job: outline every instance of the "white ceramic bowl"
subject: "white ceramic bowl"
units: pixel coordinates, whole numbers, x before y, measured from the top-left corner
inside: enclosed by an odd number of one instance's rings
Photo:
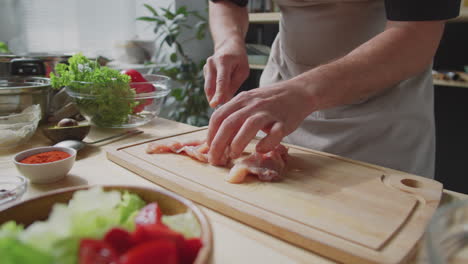
[[[21,174],[29,179],[31,183],[36,183],[40,184],[51,183],[59,180],[66,176],[72,167],[75,161],[76,157],[76,150],[70,148],[49,146],[51,147],[40,147],[27,150],[19,153],[14,156],[14,162],[18,170]],[[21,163],[20,161],[29,156],[40,153],[47,152],[49,151],[61,151],[66,152],[71,155],[70,157],[60,160],[52,162],[36,164],[29,164]]]

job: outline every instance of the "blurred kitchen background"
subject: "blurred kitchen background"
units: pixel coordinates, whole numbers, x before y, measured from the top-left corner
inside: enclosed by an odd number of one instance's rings
[[[155,70],[171,62],[170,56],[175,51],[166,45],[159,46],[154,29],[154,25],[145,21],[137,21],[136,18],[152,14],[144,4],[149,4],[156,8],[165,7],[175,11],[184,6],[188,10],[194,10],[207,19],[207,0],[15,0],[0,0],[0,41],[5,42],[13,54],[17,55],[39,53],[68,54],[80,51],[86,56],[94,58],[101,56],[109,60],[108,65],[117,68],[136,68],[142,71]],[[444,35],[434,61],[435,113],[437,128],[437,149],[436,178],[444,183],[447,189],[468,193],[468,187],[465,180],[468,176],[465,169],[466,151],[468,147],[468,51],[468,0],[462,2],[460,17],[448,21]],[[247,90],[257,87],[259,78],[268,57],[269,49],[277,33],[280,16],[278,7],[270,0],[251,0],[248,7],[250,26],[246,40],[251,70],[249,77],[240,90]],[[208,33],[200,39],[184,42],[183,46],[189,56],[196,62],[202,61],[212,54],[212,42]],[[206,118],[195,121],[190,117],[181,121],[197,125],[207,123]],[[196,29],[183,31],[181,39],[190,39]],[[201,21],[196,17],[189,17],[188,24],[194,25]],[[161,115],[169,116],[167,111]]]
[[[149,58],[140,53],[140,48],[153,53],[155,35],[153,26],[142,21],[136,21],[137,17],[148,15],[148,11],[143,4],[148,3],[155,7],[168,7],[175,9],[181,6],[185,6],[190,10],[196,10],[206,17],[206,0],[160,0],[156,1],[140,0],[47,0],[0,0],[0,41],[6,42],[13,54],[42,53],[50,53],[59,54],[80,51],[87,56],[93,57],[102,56],[124,63],[142,63]],[[200,41],[187,43],[187,49],[191,50],[195,59],[206,58],[212,51],[211,40],[207,38]]]

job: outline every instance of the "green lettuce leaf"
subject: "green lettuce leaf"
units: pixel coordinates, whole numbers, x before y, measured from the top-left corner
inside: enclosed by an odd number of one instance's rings
[[[0,256],[2,264],[16,264],[20,263],[25,264],[49,264],[55,262],[52,256],[22,242],[15,238],[9,237],[2,237],[0,240]]]

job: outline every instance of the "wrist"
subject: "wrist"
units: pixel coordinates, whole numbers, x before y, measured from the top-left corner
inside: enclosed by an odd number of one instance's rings
[[[319,110],[318,96],[314,92],[314,88],[310,84],[307,79],[299,77],[288,80],[287,88],[297,91],[295,93],[300,100],[301,103],[304,107],[304,111],[305,116],[306,116],[318,110]]]
[[[214,48],[215,53],[221,50],[227,49],[232,50],[234,50],[245,51],[245,47],[244,38],[235,34],[230,36],[229,36],[220,41],[216,42]]]

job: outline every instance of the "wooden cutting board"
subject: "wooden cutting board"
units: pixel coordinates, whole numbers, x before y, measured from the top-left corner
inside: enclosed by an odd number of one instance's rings
[[[110,160],[164,187],[240,221],[304,248],[345,263],[403,263],[408,261],[415,246],[439,203],[442,192],[442,186],[439,182],[394,170],[356,161],[325,153],[289,145],[290,159],[287,166],[287,172],[283,181],[272,183],[259,182],[255,177],[248,178],[246,182],[241,184],[231,184],[223,180],[229,169],[203,164],[188,157],[174,154],[146,154],[145,150],[149,140],[107,151]],[[206,129],[153,140],[163,143],[175,140],[182,141],[206,138]],[[256,142],[254,140],[245,152],[253,151]]]

